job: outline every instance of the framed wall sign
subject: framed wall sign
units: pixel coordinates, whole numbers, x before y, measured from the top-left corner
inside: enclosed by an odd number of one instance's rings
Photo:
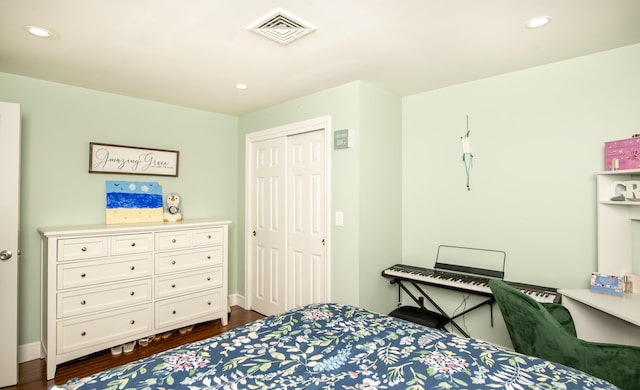
[[[169,176],[178,177],[179,151],[135,147],[96,143],[90,142],[89,173],[106,173]]]

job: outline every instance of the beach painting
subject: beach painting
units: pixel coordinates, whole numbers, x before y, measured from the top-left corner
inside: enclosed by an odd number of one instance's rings
[[[106,224],[113,224],[151,222],[163,222],[163,204],[162,185],[158,182],[122,181],[106,181]]]

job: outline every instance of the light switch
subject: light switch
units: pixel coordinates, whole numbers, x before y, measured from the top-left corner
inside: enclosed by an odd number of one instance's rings
[[[342,211],[336,211],[335,218],[335,225],[338,226],[344,226],[344,212]]]

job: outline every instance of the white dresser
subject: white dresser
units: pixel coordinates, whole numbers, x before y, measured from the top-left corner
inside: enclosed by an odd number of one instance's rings
[[[228,221],[194,220],[177,223],[102,225],[40,228],[41,242],[42,296],[42,320],[41,341],[44,355],[47,360],[47,379],[53,379],[58,364],[98,351],[148,336],[207,321],[221,319],[223,325],[227,325],[227,293]]]

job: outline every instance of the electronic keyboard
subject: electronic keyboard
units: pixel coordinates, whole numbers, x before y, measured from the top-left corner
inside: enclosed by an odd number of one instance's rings
[[[434,286],[449,289],[486,296],[493,296],[488,283],[490,278],[484,276],[485,272],[481,272],[477,275],[442,271],[401,264],[397,264],[382,271],[382,276],[397,279],[420,283]],[[546,287],[514,282],[504,281],[504,282],[526,294],[538,302],[543,303],[560,303],[561,295],[557,293],[557,289]]]

